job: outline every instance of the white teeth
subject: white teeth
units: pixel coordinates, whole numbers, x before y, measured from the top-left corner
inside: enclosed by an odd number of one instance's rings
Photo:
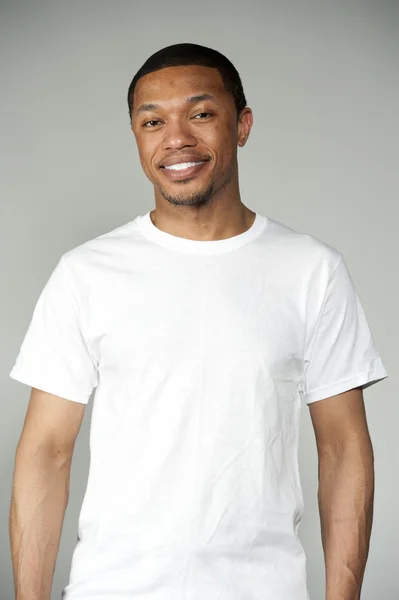
[[[165,166],[165,169],[178,170],[183,170],[188,168],[202,163],[204,161],[199,161],[201,162],[189,162],[171,165],[169,166]]]

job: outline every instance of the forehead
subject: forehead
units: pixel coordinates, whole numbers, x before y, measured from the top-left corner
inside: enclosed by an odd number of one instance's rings
[[[231,94],[225,90],[223,81],[219,72],[214,68],[195,65],[189,66],[167,67],[148,74],[140,78],[137,83],[135,88],[133,101],[134,109],[137,109],[142,103],[150,103],[162,105],[173,103],[183,102],[187,97],[206,93],[211,95],[222,102],[232,102]]]

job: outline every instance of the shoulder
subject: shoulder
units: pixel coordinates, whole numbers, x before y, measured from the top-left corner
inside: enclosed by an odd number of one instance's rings
[[[272,243],[284,264],[288,265],[290,271],[306,276],[308,280],[314,277],[319,279],[328,280],[333,274],[343,259],[342,253],[335,247],[313,234],[295,229],[275,219],[268,218],[268,225],[266,229],[264,238],[266,242]]]
[[[120,226],[84,242],[68,250],[60,257],[60,261],[65,265],[66,269],[73,272],[83,270],[94,270],[97,268],[105,268],[119,256],[122,256],[132,250],[134,238],[138,237],[137,228],[134,220]]]

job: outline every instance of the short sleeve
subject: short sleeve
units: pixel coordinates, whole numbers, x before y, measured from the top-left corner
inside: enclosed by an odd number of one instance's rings
[[[366,388],[388,376],[375,345],[362,305],[343,257],[342,256],[328,284],[314,334],[305,355],[304,370],[300,386],[300,394],[307,404],[338,394],[356,387]]]
[[[78,300],[64,255],[51,274],[38,299],[30,323],[14,365],[10,373],[10,377],[20,382],[72,401],[87,404],[92,391],[98,382],[97,366],[90,353],[82,332]]]

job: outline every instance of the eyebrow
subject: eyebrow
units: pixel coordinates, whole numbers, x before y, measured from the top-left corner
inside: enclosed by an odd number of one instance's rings
[[[193,96],[186,98],[186,102],[193,104],[203,101],[208,100],[215,100],[214,96],[205,93],[200,95]],[[159,104],[147,103],[141,105],[136,112],[137,114],[148,111],[160,109],[161,107]]]

